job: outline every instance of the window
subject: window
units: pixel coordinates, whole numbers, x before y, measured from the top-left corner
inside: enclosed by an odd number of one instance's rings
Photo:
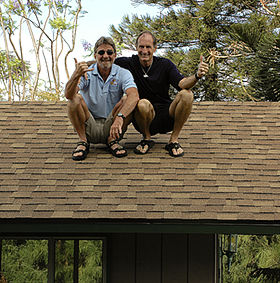
[[[50,239],[46,240],[8,239],[2,240],[1,265],[1,275],[0,280],[14,283],[31,282],[44,282],[67,283],[71,282],[78,283],[88,282],[97,283],[101,283],[105,282],[103,268],[104,270],[104,250],[105,240],[103,239]]]

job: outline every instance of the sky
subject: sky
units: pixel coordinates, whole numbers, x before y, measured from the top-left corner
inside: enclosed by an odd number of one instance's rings
[[[134,13],[139,16],[148,14],[151,16],[155,16],[159,14],[160,10],[156,7],[143,4],[138,5],[132,4],[131,0],[82,0],[82,9],[88,12],[78,19],[78,25],[75,48],[73,52],[69,56],[67,62],[70,76],[75,69],[74,58],[80,61],[90,60],[90,57],[84,57],[90,53],[83,49],[82,41],[85,40],[94,45],[97,40],[102,36],[110,36],[109,31],[110,24],[116,27],[121,23],[124,16],[128,15],[131,17]],[[23,40],[24,59],[31,63],[31,67],[35,72],[36,63],[33,45],[26,27],[25,25],[25,31],[23,28],[23,34],[22,38],[27,40]],[[63,63],[64,56],[61,56],[59,61],[60,67],[60,77],[63,84],[67,82],[66,74],[64,70],[64,61]],[[42,69],[40,76],[43,79],[47,79],[47,74],[43,59],[41,57]],[[18,50],[18,29],[14,36],[13,40]],[[4,42],[0,28],[0,49],[4,49]],[[126,52],[121,55],[130,55],[131,53]],[[39,38],[39,34],[35,34],[35,38]],[[46,17],[43,10],[43,18]],[[67,41],[71,42],[70,37]]]
[[[131,4],[133,3],[129,0],[108,0],[104,1],[96,0],[82,0],[82,6],[84,10],[88,12],[85,16],[79,19],[79,24],[77,36],[76,47],[72,55],[76,56],[81,57],[82,54],[86,55],[82,47],[82,40],[85,40],[93,44],[102,36],[110,36],[109,32],[109,28],[112,23],[116,28],[121,22],[123,17],[127,15],[137,14],[139,16],[148,14],[154,16],[159,13],[159,9],[153,6],[142,4],[136,6]]]
[[[122,18],[127,15],[137,14],[138,16],[143,15],[149,14],[151,16],[156,16],[160,11],[157,7],[148,5],[142,4],[136,6],[132,4],[131,0],[82,0],[82,9],[88,12],[84,16],[79,18],[78,22],[78,26],[75,49],[74,50],[69,57],[68,64],[69,72],[72,73],[75,67],[74,62],[74,57],[79,61],[84,61],[87,54],[89,53],[83,50],[82,41],[85,40],[89,42],[94,45],[97,40],[102,36],[110,36],[109,31],[109,27],[113,24],[116,28],[122,22]],[[125,52],[121,55],[128,56],[132,54],[128,52]],[[62,75],[62,80],[65,81],[65,79]]]

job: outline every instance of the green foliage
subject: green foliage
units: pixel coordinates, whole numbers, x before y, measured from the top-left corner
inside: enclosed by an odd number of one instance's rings
[[[59,97],[54,89],[52,90],[38,90],[35,94],[35,100],[38,101],[50,101],[54,102],[58,101],[65,98],[61,97],[61,99],[60,100],[60,95]]]
[[[56,18],[52,20],[52,19],[48,22],[50,22],[50,25],[53,29],[64,30],[70,29],[71,25],[68,23],[67,23],[65,19],[61,17],[58,17]]]
[[[3,240],[2,251],[2,270],[4,278],[9,282],[17,283],[28,282],[47,282],[47,262],[48,258],[47,253],[47,241],[25,240]]]
[[[223,274],[225,283],[275,283],[279,282],[280,258],[280,236],[278,235],[269,236],[247,235],[238,235],[238,247],[237,252],[234,258],[229,273],[225,267],[226,259],[224,256],[224,272]]]
[[[139,16],[125,17],[119,27],[111,26],[111,34],[115,41],[123,43],[129,48],[134,48],[134,40],[141,31],[147,29],[154,33],[159,41],[158,48],[164,49],[163,56],[172,60],[183,74],[193,74],[196,70],[199,60],[199,55],[202,54],[211,64],[210,70],[202,84],[194,88],[195,98],[199,100],[259,100],[263,98],[256,87],[256,77],[259,77],[263,69],[259,70],[260,62],[257,52],[259,43],[266,33],[272,34],[276,27],[279,27],[279,17],[262,14],[261,3],[257,0],[232,0],[228,1],[220,0],[209,0],[199,1],[185,0],[181,1],[177,0],[132,0],[133,3],[157,6],[161,9],[161,13],[154,18]],[[264,99],[268,99],[267,94]]]
[[[102,255],[103,249],[101,240],[79,240],[79,281],[81,282],[102,283]],[[74,241],[72,240],[58,240],[56,243],[56,273],[55,277],[57,283],[67,283],[73,281],[73,269],[74,255],[73,257]]]
[[[258,45],[263,36],[268,32],[270,28],[269,27],[268,17],[264,16],[260,16],[256,14],[252,14],[246,23],[235,23],[231,25],[228,29],[229,33],[232,38],[238,42],[242,42],[246,44],[246,46],[256,52],[257,48]]]
[[[0,87],[5,90],[6,96],[6,100],[31,100],[43,98],[45,100],[54,100],[53,95],[46,95],[50,89],[54,91],[57,99],[61,96],[61,82],[60,69],[65,66],[66,75],[70,78],[67,65],[67,59],[69,55],[74,49],[79,16],[85,13],[82,9],[81,4],[81,0],[57,0],[53,1],[45,0],[9,0],[7,1],[0,1],[0,39],[5,41],[5,54],[13,54],[21,63],[20,74],[12,75],[20,64],[12,60],[3,66],[3,60],[1,60],[2,69],[0,75]],[[45,77],[48,87],[39,89],[39,85],[44,73],[41,70],[47,70]],[[24,40],[29,40],[32,45],[32,51],[27,55],[25,48]],[[33,64],[28,70],[24,65],[26,60],[23,60],[28,56]],[[60,64],[61,56],[64,56],[64,64]],[[30,70],[32,66],[32,72]]]
[[[59,283],[64,283],[73,282],[73,273],[74,253],[73,255],[74,247],[74,241],[68,240],[60,240],[56,241],[56,252],[55,273],[55,281]]]
[[[47,282],[48,270],[48,244],[47,240],[2,240],[2,274],[0,274],[0,283],[4,283],[11,282],[15,283],[30,282]],[[102,254],[103,256],[103,244],[102,240],[79,240],[79,282],[102,283],[103,269]],[[56,240],[55,283],[66,283],[73,282],[74,244],[74,240]]]
[[[280,101],[280,33],[276,36],[273,34],[268,34],[260,41],[256,55],[256,59],[255,72],[252,82],[252,86],[256,91],[256,97],[267,100],[272,101]]]
[[[79,270],[79,278],[80,282],[102,283],[102,242],[101,240],[97,240],[93,241],[87,240],[89,241],[80,241],[80,247]]]
[[[7,62],[7,55],[6,51],[2,50],[0,50],[0,84],[3,88],[3,98],[4,96],[4,92],[8,92],[8,84],[10,79],[11,79],[12,85],[12,89],[13,97],[17,96],[19,99],[22,95],[23,89],[26,85],[29,78],[30,65],[29,62],[22,61],[17,58],[14,54],[15,53],[10,53],[8,54],[8,58],[9,60]]]

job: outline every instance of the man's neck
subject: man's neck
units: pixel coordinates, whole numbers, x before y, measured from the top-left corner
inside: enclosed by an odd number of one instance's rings
[[[98,71],[101,76],[102,77],[104,82],[106,81],[110,74],[111,70],[111,68],[109,69],[104,69],[99,67],[101,66],[98,66]]]
[[[153,60],[147,61],[143,61],[139,60],[142,67],[147,68],[151,66],[153,62]]]

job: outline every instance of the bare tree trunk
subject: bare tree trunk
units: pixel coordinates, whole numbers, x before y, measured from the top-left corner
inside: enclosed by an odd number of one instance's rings
[[[42,52],[44,60],[46,66],[48,79],[49,83],[49,88],[52,89],[52,83],[50,75],[50,72],[46,56],[44,51],[42,47]]]
[[[38,86],[40,73],[41,71],[41,66],[39,54],[40,44],[40,39],[38,43],[37,44],[33,33],[33,31],[27,16],[23,5],[21,1],[22,0],[17,0],[20,6],[25,19],[27,19],[26,23],[28,28],[28,29],[32,42],[35,52],[36,60],[37,66],[36,64],[37,70],[35,77],[34,85],[31,92],[31,101],[33,101],[35,96],[36,91]]]
[[[19,41],[20,55],[21,53],[20,59],[24,69],[23,76],[23,83],[22,100],[24,101],[26,97],[26,80],[29,79],[29,72],[26,65],[23,57],[22,42],[22,27],[23,19],[22,17],[20,21],[19,36]],[[29,81],[29,87],[30,85],[30,79]]]
[[[3,21],[1,6],[0,9],[0,22],[3,33],[5,45],[6,56],[8,71],[8,101],[12,101],[12,96],[11,98],[12,90],[12,77],[10,65],[9,54],[8,42],[6,33]]]
[[[15,53],[17,57],[21,62],[21,67],[20,74],[22,77],[22,96],[19,87],[19,92],[18,90],[17,95],[20,101],[25,100],[26,85],[26,78],[28,75],[28,71],[25,62],[24,62],[22,49],[21,38],[22,26],[23,18],[20,19],[19,30],[19,43],[20,55],[18,52],[16,48],[12,39],[12,33],[10,30],[9,35],[9,39],[10,43],[13,48],[13,50]],[[11,18],[11,16],[9,13],[9,17]]]
[[[74,20],[72,32],[72,46],[66,54],[64,60],[65,69],[68,81],[70,77],[68,69],[67,60],[70,53],[72,53],[75,47],[76,40],[77,26],[78,19],[79,13],[80,13],[82,8],[81,4],[81,0],[77,0],[78,6],[78,8],[75,15]]]

